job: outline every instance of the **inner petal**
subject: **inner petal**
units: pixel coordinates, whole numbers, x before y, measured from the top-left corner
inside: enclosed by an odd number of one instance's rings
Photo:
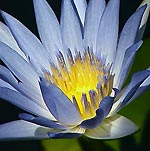
[[[67,60],[67,62],[64,61],[64,58],[60,52],[58,56],[57,56],[59,67],[60,68],[57,68],[52,65],[50,66],[51,68],[52,73],[44,73],[45,77],[49,82],[54,84],[61,89],[64,93],[76,107],[77,109],[80,113],[82,118],[84,119],[88,119],[93,117],[97,114],[95,112],[98,108],[101,100],[106,96],[110,94],[112,89],[113,77],[110,73],[110,65],[106,66],[105,67],[105,63],[96,58],[94,54],[88,51],[87,50],[82,58],[79,52],[75,58],[73,58],[71,53],[72,52],[68,51]]]

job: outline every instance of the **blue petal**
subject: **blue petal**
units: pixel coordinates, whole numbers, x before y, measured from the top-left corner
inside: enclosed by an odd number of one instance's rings
[[[10,70],[5,67],[0,65],[0,78],[4,81],[8,83],[8,84],[6,85],[8,86],[9,83],[10,84],[9,87],[9,88],[14,90],[15,87],[16,91],[18,91],[22,93],[24,95],[37,103],[43,107],[46,105],[44,104],[40,90],[37,88],[39,88],[38,81],[37,84],[38,87],[36,87],[35,83],[34,86],[30,83],[28,82],[27,81],[22,83],[23,82],[18,82],[14,76],[10,71]],[[3,85],[2,87],[6,87],[6,86]]]
[[[8,14],[2,11],[3,12],[1,12],[4,19],[11,31],[14,37],[22,51],[23,51],[30,60],[34,66],[36,66],[39,71],[40,71],[42,67],[48,70],[49,70],[49,61],[47,56],[47,52],[46,51],[40,42],[34,34],[29,31],[29,29],[28,29],[21,23],[19,21]]]
[[[96,116],[94,118],[83,121],[80,126],[83,128],[87,129],[91,129],[97,127],[99,124],[100,126],[100,124],[108,114],[111,109],[111,108],[113,104],[114,98],[112,97],[105,97],[101,102],[99,108],[96,112]]]
[[[117,87],[118,89],[122,89],[121,88],[124,82],[127,77],[128,73],[133,62],[138,49],[139,49],[142,44],[142,41],[139,41],[139,42],[133,45],[126,50],[123,61],[120,73],[117,77],[117,75],[115,75],[114,80],[114,87]]]
[[[116,114],[112,116],[108,118],[107,118],[97,127],[93,129],[88,130],[85,132],[85,136],[90,137],[88,138],[99,139],[114,139],[126,136],[131,134],[135,132],[136,130],[137,132],[138,127],[131,121],[123,116]]]
[[[83,51],[82,33],[81,30],[81,23],[79,19],[78,15],[75,9],[74,8],[74,2],[73,4],[72,0],[62,0],[62,4],[61,21],[61,26],[62,38],[64,46],[65,51],[69,50],[68,49],[68,47],[71,51],[73,56],[75,56],[76,52]]]
[[[77,9],[80,19],[83,25],[84,25],[85,15],[87,4],[86,0],[73,0]]]
[[[137,34],[137,41],[142,39],[144,33],[144,29],[145,30],[149,15],[150,9],[150,1],[148,0],[143,0],[140,6],[139,7],[139,8],[145,5],[146,3],[147,7],[142,18],[142,19],[139,30]]]
[[[23,82],[28,82],[35,85],[35,82],[36,84],[38,80],[38,76],[28,63],[29,62],[27,62],[16,52],[5,44],[1,42],[0,43],[0,57],[1,59],[14,74],[15,75],[16,75],[19,80]]]
[[[46,104],[53,116],[61,123],[65,125],[65,124],[70,125],[79,124],[81,122],[81,118],[79,113],[72,102],[67,98],[59,88],[52,84],[49,84],[41,78],[40,85],[43,97]]]
[[[124,89],[122,93],[122,90],[119,95],[118,93],[118,98],[121,94],[121,97],[115,102],[113,106],[110,115],[111,113],[111,115],[116,113],[118,112],[126,105],[130,102],[131,102],[132,98],[137,91],[140,87],[143,82],[150,76],[150,70],[146,70],[138,72],[133,75],[130,83],[125,90]]]
[[[49,53],[49,54],[54,61],[56,61],[56,55],[58,52],[63,50],[62,42],[61,38],[60,27],[59,23],[53,11],[46,1],[47,0],[33,0],[35,11],[36,20],[39,33],[41,39],[43,44]]]
[[[16,91],[12,90],[8,88],[0,87],[0,98],[1,98],[9,102],[22,109],[33,114],[48,118],[51,118],[51,116],[49,112],[49,111],[46,110],[41,107],[31,100],[24,96],[20,93]]]
[[[124,27],[121,33],[119,40],[116,56],[114,64],[113,73],[114,71],[115,76],[118,76],[120,73],[123,60],[126,50],[130,47],[135,43],[135,39],[136,39],[137,32],[139,29],[140,23],[144,12],[146,8],[146,6],[141,7],[139,10],[138,10],[129,18]]]
[[[5,67],[1,65],[0,66],[0,79],[1,79],[15,87],[16,87],[17,84],[18,86],[18,81],[16,79],[10,71],[10,70]]]
[[[129,103],[139,96],[145,91],[149,88],[150,88],[150,76],[148,76],[142,83],[137,90],[133,96],[128,102]],[[150,69],[146,69],[149,71],[150,71]]]
[[[6,25],[1,22],[0,23],[0,41],[6,44],[13,49],[18,53],[25,59],[26,59],[26,57],[19,47],[18,46],[9,29]]]
[[[39,88],[39,84],[38,82],[39,78],[35,71],[33,69],[29,64],[29,63],[24,60],[19,54],[3,43],[0,42],[0,58],[6,65],[17,78],[21,81],[19,84],[19,86],[15,84],[12,80],[12,78],[10,79],[8,78],[11,76],[9,71],[6,73],[6,70],[2,73],[5,79],[9,80],[10,81],[5,81],[7,82],[11,84],[13,85],[11,86],[17,87],[21,92],[27,96],[28,96],[33,99],[39,104],[44,107],[44,105],[42,99],[41,93]],[[9,76],[7,78],[7,73],[8,73]]]
[[[43,126],[56,129],[63,129],[63,130],[67,128],[51,120],[40,116],[36,117],[30,114],[25,113],[21,113],[20,115],[19,113],[19,118],[23,119],[24,120],[37,124]]]
[[[1,79],[0,80],[0,87],[8,88],[12,90],[17,91],[17,90],[8,83],[4,81]]]
[[[28,122],[21,120],[17,120],[19,121],[15,121],[0,125],[0,140],[9,140],[26,139],[41,139],[48,138],[48,134],[47,133],[52,129],[48,129],[38,125]]]
[[[49,137],[54,139],[58,139],[63,138],[61,139],[69,138],[67,139],[73,138],[77,138],[81,136],[83,134],[77,133],[61,133],[52,132],[48,133],[48,135]]]
[[[122,108],[124,105],[128,103],[128,102],[135,93],[136,91],[147,77],[150,76],[150,72],[149,70],[145,70],[145,71],[138,72],[133,75],[131,82],[126,90],[120,99],[122,99],[123,96],[124,98],[120,107]]]
[[[96,54],[98,57],[102,57],[100,55],[107,58],[106,62],[111,64],[114,60],[118,38],[118,34],[119,20],[119,12],[120,0],[110,0],[108,3],[101,20],[100,23],[97,38],[97,47]]]
[[[105,0],[90,0],[86,11],[85,21],[84,32],[84,36],[85,44],[84,44],[86,49],[88,48],[92,49],[92,50],[95,54],[96,48],[96,44],[98,29],[100,21],[101,18],[106,5]]]

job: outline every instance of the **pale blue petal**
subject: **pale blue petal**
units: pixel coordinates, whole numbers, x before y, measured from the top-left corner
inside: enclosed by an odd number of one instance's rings
[[[19,118],[25,120],[25,121],[29,121],[29,122],[37,124],[43,126],[56,129],[63,130],[67,129],[67,128],[49,119],[39,116],[36,117],[30,114],[25,113],[21,113],[20,115],[19,113]]]
[[[23,139],[21,140],[28,139],[33,139],[31,140],[36,139],[34,140],[38,139],[41,139],[48,138],[48,132],[52,129],[48,129],[44,127],[28,122],[22,120],[19,120],[11,122],[4,124],[0,125],[0,140],[14,140]]]
[[[140,86],[137,90],[135,94],[133,96],[128,102],[127,104],[134,100],[134,99],[138,97],[149,88],[150,88],[150,76],[145,79],[145,80]]]
[[[38,80],[38,76],[35,72],[31,67],[28,62],[27,62],[16,52],[12,49],[6,45],[4,43],[0,42],[0,58],[14,74],[15,76],[16,74],[17,78],[19,78],[20,81],[24,82],[28,82],[34,85],[36,84]]]
[[[97,57],[100,58],[101,56],[107,58],[106,62],[111,64],[114,60],[114,59],[116,52],[116,48],[118,39],[118,35],[119,19],[119,12],[120,0],[110,0],[107,5],[107,6],[103,15],[100,23],[98,32],[96,53]]]
[[[65,51],[67,51],[69,48],[72,53],[73,56],[76,56],[76,53],[80,51],[82,55],[83,47],[82,35],[81,28],[81,24],[77,13],[74,8],[72,0],[62,0],[62,4],[61,21],[61,26],[62,38],[64,46]]]
[[[146,78],[150,76],[150,71],[148,70],[143,70],[145,71],[141,71],[134,74],[131,81],[129,85],[121,97],[118,101],[122,102],[121,106],[120,104],[120,109],[125,105],[128,103],[128,102],[132,97],[140,86],[145,80]]]
[[[83,128],[88,129],[92,129],[98,126],[99,124],[100,126],[100,124],[108,114],[111,109],[111,108],[113,104],[114,98],[112,97],[105,97],[101,102],[99,106],[99,109],[97,109],[96,114],[96,116],[94,118],[83,121],[80,126]]]
[[[146,70],[138,72],[133,75],[130,83],[125,89],[124,91],[123,89],[123,93],[121,90],[119,95],[118,93],[118,97],[119,97],[113,105],[111,111],[110,110],[110,115],[114,114],[120,111],[124,106],[128,104],[136,92],[140,87],[140,85],[150,76],[150,72],[149,70]]]
[[[85,44],[84,44],[86,49],[89,48],[95,53],[96,49],[96,42],[98,34],[98,29],[100,21],[101,18],[105,8],[106,4],[105,0],[90,0],[86,11],[85,21],[84,32],[84,40]]]
[[[6,70],[0,74],[3,74],[3,80],[5,80],[13,86],[18,89],[24,94],[25,94],[31,98],[34,98],[34,102],[35,101],[44,108],[46,108],[46,107],[42,99],[42,96],[40,90],[39,84],[38,82],[39,78],[38,76],[29,64],[29,63],[24,60],[19,54],[6,45],[0,42],[0,58],[6,65],[15,76],[21,81],[18,86],[12,78],[12,76],[9,71],[6,72]],[[9,77],[7,77],[7,73],[8,73]],[[10,76],[10,80],[9,78]],[[19,87],[21,88],[18,88]]]
[[[0,87],[8,88],[12,90],[17,91],[17,90],[8,83],[4,81],[1,79],[0,80]]]
[[[40,72],[41,68],[45,68],[45,69],[49,70],[49,61],[47,56],[47,52],[46,51],[40,42],[34,34],[29,31],[29,29],[28,29],[21,23],[19,21],[8,14],[2,11],[3,12],[1,12],[4,19],[11,31],[14,37],[22,51],[23,51],[32,63],[34,65],[37,67]]]
[[[32,85],[31,83],[26,81],[22,83],[22,82],[17,81],[13,74],[10,71],[10,70],[5,67],[1,65],[0,66],[0,78],[11,85],[13,87],[20,92],[27,97],[28,97],[32,100],[39,104],[40,105],[44,108],[47,108],[44,103],[41,93],[40,88],[38,82],[37,80],[37,88],[36,85]],[[3,85],[2,87],[7,87]]]
[[[114,139],[123,137],[131,134],[138,130],[138,127],[131,121],[123,116],[119,115],[115,114],[117,115],[115,115],[104,120],[97,128],[88,130],[85,132],[85,136],[90,137],[88,138],[101,139]]]
[[[1,79],[15,87],[17,84],[18,86],[18,82],[11,72],[9,71],[10,70],[5,67],[1,65],[0,66],[0,79]]]
[[[116,56],[114,64],[114,68],[113,71],[115,75],[119,75],[121,68],[123,60],[125,53],[125,51],[135,43],[137,32],[139,28],[142,17],[144,12],[146,8],[146,6],[141,7],[139,10],[138,10],[129,18],[124,27],[121,33],[119,40]]]
[[[40,84],[42,93],[45,103],[54,117],[61,123],[65,125],[75,125],[80,123],[81,122],[81,118],[79,113],[72,102],[71,102],[59,88],[52,84],[48,84],[46,80],[45,82],[44,79],[41,79]]]
[[[48,110],[46,110],[41,107],[31,100],[24,96],[20,93],[15,91],[8,88],[0,87],[0,98],[1,98],[20,108],[28,112],[32,113],[36,115],[41,116],[48,118],[51,118],[51,115]]]
[[[61,38],[60,27],[59,23],[53,11],[46,1],[47,0],[33,0],[35,11],[36,20],[38,29],[40,36],[41,39],[43,44],[47,50],[49,54],[54,61],[56,61],[56,55],[58,52],[63,50],[62,42]]]
[[[142,39],[145,29],[149,15],[150,7],[150,1],[148,0],[143,0],[140,6],[139,7],[139,8],[145,5],[146,3],[147,5],[147,7],[145,11],[143,17],[142,15],[142,20],[140,25],[139,30],[137,34],[137,41],[141,39]]]
[[[21,51],[12,35],[9,29],[6,25],[1,22],[0,23],[0,41],[6,44],[17,52],[25,59],[27,59],[23,52]]]
[[[115,75],[114,80],[114,87],[118,87],[116,88],[121,89],[122,86],[124,82],[127,77],[128,73],[133,62],[138,49],[139,49],[142,44],[142,41],[139,41],[139,42],[133,45],[126,50],[123,61],[121,69],[119,75]]]
[[[84,25],[85,15],[86,10],[87,6],[87,4],[86,0],[73,0],[77,9],[80,19],[83,25]]]

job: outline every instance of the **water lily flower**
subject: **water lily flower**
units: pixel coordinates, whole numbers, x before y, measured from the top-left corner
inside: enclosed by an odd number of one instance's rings
[[[118,34],[119,16],[119,10],[120,0],[111,0],[106,4],[105,0],[90,0],[88,4],[85,0],[62,0],[60,23],[57,19],[52,9],[45,0],[33,0],[36,19],[38,30],[41,41],[21,23],[15,18],[3,11],[1,13],[7,25],[0,23],[0,58],[6,66],[0,65],[0,98],[9,102],[26,111],[19,114],[19,120],[14,121],[0,125],[0,140],[19,139],[34,139],[57,138],[75,138],[84,135],[91,138],[100,139],[112,139],[122,137],[130,134],[136,131],[137,127],[132,121],[121,115],[117,114],[124,106],[128,104],[138,96],[150,86],[150,70],[148,69],[133,74],[131,81],[127,86],[123,87],[123,85],[135,56],[142,43],[141,37],[142,37],[148,16],[149,10],[150,0],[145,0],[130,18],[126,22],[120,34]]]

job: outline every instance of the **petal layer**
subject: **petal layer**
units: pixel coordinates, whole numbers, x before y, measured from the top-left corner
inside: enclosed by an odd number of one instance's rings
[[[97,109],[96,114],[96,116],[94,118],[83,121],[80,126],[83,128],[87,129],[91,129],[96,127],[102,122],[109,112],[110,111],[113,104],[114,98],[112,97],[105,97],[101,102],[99,106],[99,109]]]
[[[15,121],[0,125],[0,140],[11,140],[24,139],[22,140],[27,139],[33,139],[31,140],[36,139],[34,140],[38,139],[41,139],[48,138],[48,134],[47,133],[52,129],[48,129],[44,127],[28,122],[21,120],[17,120],[19,121]]]
[[[104,11],[106,5],[105,0],[90,0],[88,4],[88,6],[86,11],[85,20],[84,31],[84,35],[85,49],[87,50],[88,48],[94,52],[95,55],[96,49],[96,44],[98,33],[98,31],[100,20]]]
[[[90,137],[88,138],[101,139],[114,139],[126,136],[131,134],[135,132],[138,128],[133,122],[126,118],[120,115],[116,115],[118,114],[115,115],[104,120],[102,124],[96,128],[94,129],[88,130],[85,132],[85,136]]]
[[[50,111],[57,120],[61,123],[65,125],[75,125],[80,123],[81,122],[81,118],[79,113],[72,102],[71,102],[59,88],[52,84],[48,84],[44,79],[41,79],[40,84],[41,89],[44,100],[46,104]]]
[[[43,44],[47,50],[48,54],[49,54],[51,59],[52,59],[55,63],[57,58],[56,58],[58,51],[62,51],[63,49],[62,43],[60,30],[60,26],[58,21],[53,11],[46,1],[47,0],[33,0],[35,12],[36,20],[39,33],[41,39]]]
[[[41,71],[42,67],[43,68],[48,70],[49,72],[49,61],[47,55],[47,53],[43,46],[34,34],[28,29],[20,22],[16,19],[10,15],[2,11],[3,12],[1,12],[4,19],[11,31],[14,37],[22,51],[25,53],[29,60],[36,68],[40,73]]]
[[[119,14],[120,0],[110,0],[108,3],[106,8],[104,12],[101,20],[99,25],[97,41],[97,47],[96,54],[98,57],[98,58],[102,57],[106,58],[107,63],[109,63],[111,64],[114,60],[118,38],[118,34],[119,20]]]
[[[76,11],[75,12],[74,3],[71,1],[73,0],[63,0],[62,3],[61,21],[61,28],[62,38],[64,46],[65,51],[67,51],[69,48],[72,53],[72,54],[74,57],[76,53],[80,51],[81,53],[83,50],[82,33],[81,28],[81,24],[80,20]]]

